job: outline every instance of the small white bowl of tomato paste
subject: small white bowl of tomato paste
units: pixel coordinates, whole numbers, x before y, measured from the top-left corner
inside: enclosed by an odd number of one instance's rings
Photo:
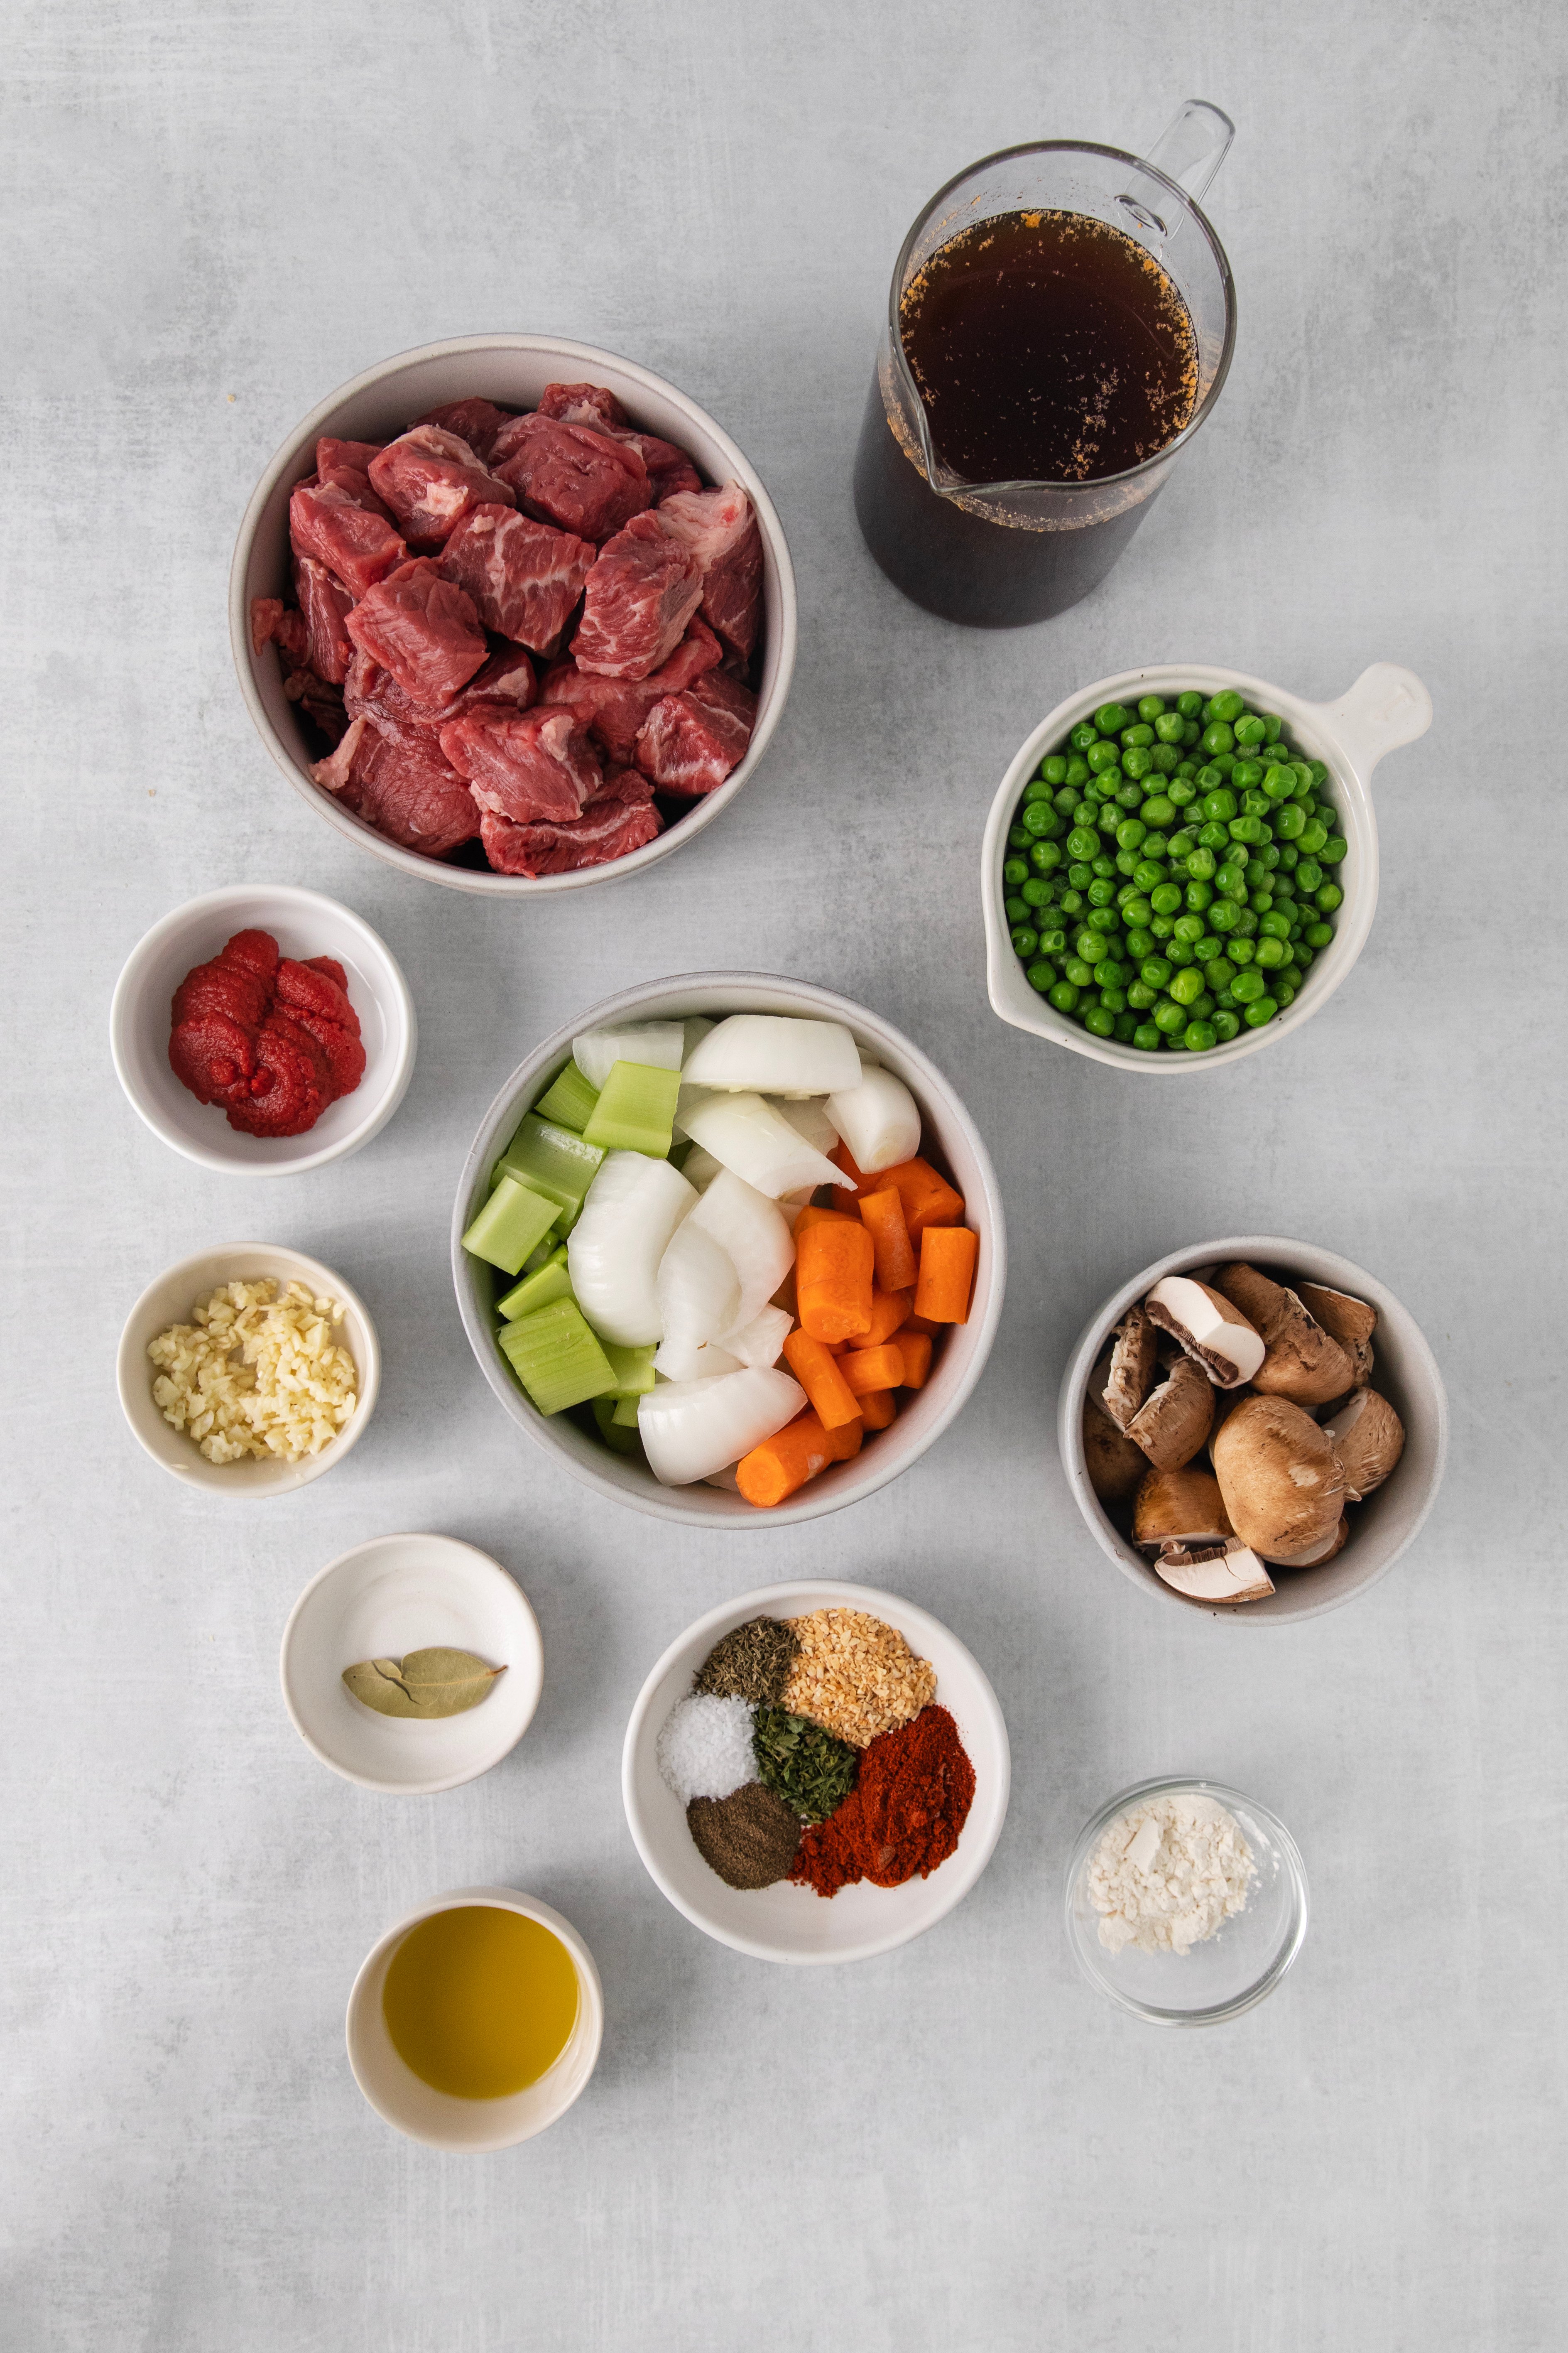
[[[253,1176],[297,1175],[356,1153],[378,1134],[397,1110],[412,1074],[418,1036],[413,1001],[403,974],[384,942],[361,917],[331,898],[294,885],[236,885],[192,900],[162,918],[133,948],[116,986],[110,1010],[110,1045],[115,1069],[132,1105],[151,1131],[184,1158],[218,1172]]]
[[[788,543],[760,475],[719,423],[669,382],[612,353],[552,336],[499,332],[433,344],[384,360],[331,394],[290,433],[262,477],[241,523],[229,576],[230,638],[241,689],[259,734],[292,787],[336,831],[402,872],[488,897],[534,897],[639,873],[710,824],[753,774],[781,719],[796,653],[796,596]]]

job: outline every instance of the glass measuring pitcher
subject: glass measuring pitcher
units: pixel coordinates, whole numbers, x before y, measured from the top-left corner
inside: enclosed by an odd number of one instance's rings
[[[1107,575],[1179,456],[1213,408],[1227,374],[1235,337],[1235,292],[1226,255],[1197,202],[1215,175],[1235,133],[1228,117],[1205,102],[1189,100],[1146,158],[1105,146],[1049,141],[1004,150],[970,167],[936,194],[911,227],[893,272],[888,317],[854,469],[857,514],[868,548],[888,576],[914,601],[941,617],[974,626],[1009,628],[1063,612]],[[910,291],[934,258],[963,234],[1002,215],[1084,215],[1135,240],[1175,290],[1190,321],[1191,399],[1183,426],[1144,459],[1122,470],[1080,479],[973,480],[944,460],[905,344]],[[1029,324],[1048,348],[1048,305]]]

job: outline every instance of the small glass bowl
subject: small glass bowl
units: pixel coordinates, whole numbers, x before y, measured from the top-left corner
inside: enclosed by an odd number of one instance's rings
[[[1156,1778],[1122,1791],[1094,1814],[1077,1841],[1066,1874],[1065,1905],[1068,1940],[1083,1975],[1112,2001],[1149,2023],[1175,2027],[1209,2026],[1238,2016],[1263,2000],[1280,1981],[1302,1947],[1308,1923],[1310,1899],[1302,1858],[1288,1830],[1269,1810],[1234,1789],[1207,1780],[1172,1776]],[[1241,1826],[1257,1868],[1243,1911],[1227,1920],[1215,1936],[1181,1956],[1169,1952],[1146,1953],[1131,1947],[1115,1956],[1099,1940],[1100,1915],[1089,1897],[1089,1860],[1104,1831],[1121,1812],[1167,1793],[1202,1795],[1226,1808]]]

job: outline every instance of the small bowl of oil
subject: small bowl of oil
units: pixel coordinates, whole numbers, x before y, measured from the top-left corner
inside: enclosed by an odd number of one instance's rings
[[[348,2056],[357,2084],[377,2114],[407,2137],[448,2150],[483,2152],[515,2146],[555,2124],[578,2099],[594,2072],[603,2038],[603,1994],[593,1956],[578,1933],[552,1908],[511,1888],[482,1886],[451,1891],[407,1915],[384,1936],[363,1964],[351,1992],[346,2022]]]

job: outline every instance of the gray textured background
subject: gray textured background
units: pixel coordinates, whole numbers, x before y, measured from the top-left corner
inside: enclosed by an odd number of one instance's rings
[[[1552,7],[1129,5],[545,5],[35,0],[12,11],[5,56],[6,1213],[4,2055],[4,2346],[75,2353],[491,2353],[491,2348],[1543,2348],[1561,2328],[1562,1559],[1547,1489],[1560,1403],[1563,822],[1553,743],[1563,582],[1562,16]],[[774,491],[800,574],[803,645],[791,708],[760,778],[714,829],[638,883],[521,911],[405,881],[337,840],[281,783],[244,715],[225,642],[226,565],[245,498],[275,444],[332,385],[400,347],[501,326],[598,341],[671,375],[730,427]],[[1014,1274],[999,1346],[963,1423],[894,1489],[812,1529],[700,1539],[601,1505],[512,1437],[464,1347],[444,1261],[451,1187],[479,1110],[535,1039],[612,987],[731,962],[818,978],[890,1014],[953,1075],[986,1133],[1009,1198]],[[904,605],[858,543],[846,480],[891,259],[926,195],[986,148],[1039,134],[1146,142],[1189,90],[1226,105],[1241,132],[1210,205],[1240,286],[1241,340],[1220,407],[1108,586],[1062,621],[1016,635],[966,635]],[[1325,697],[1386,656],[1430,681],[1435,729],[1378,777],[1385,893],[1371,944],[1331,1008],[1286,1046],[1202,1083],[1150,1088],[1005,1029],[986,1009],[973,863],[994,784],[1021,737],[1070,686],[1133,663],[1215,659]],[[1258,1638],[1148,1603],[1100,1556],[1067,1501],[1048,1419],[1068,1340],[1122,1274],[1183,1240],[1253,1227],[1310,1236],[1377,1270],[1424,1323],[1451,1385],[1450,1479],[1418,1547],[1370,1598],[1321,1622]],[[665,1641],[722,1595],[803,1570],[889,1584],[937,1610],[989,1666],[1014,1736],[1014,1808],[993,1866],[963,1909],[924,1942],[845,1973],[770,1971],[701,1939],[645,1879],[620,1815],[616,1759],[630,1699]],[[206,1176],[160,1147],[118,1094],[105,1046],[111,982],[144,927],[196,892],[256,878],[313,884],[378,925],[412,980],[423,1046],[403,1112],[365,1155],[281,1187]],[[442,1886],[494,1878],[539,1892],[581,1926],[604,1970],[609,2028],[596,2081],[562,2127],[502,2158],[445,2158],[399,2140],[361,2102],[343,2063],[342,2009],[361,1956],[400,1910]],[[489,1778],[435,1800],[376,1799],[330,1777],[292,1736],[276,1690],[279,1629],[305,1579],[353,1542],[411,1525],[469,1537],[513,1567],[543,1621],[548,1684],[532,1732]],[[343,1270],[371,1303],[388,1357],[381,1409],[352,1461],[296,1498],[243,1511],[182,1493],[132,1446],[112,1392],[118,1326],[142,1284],[178,1254],[247,1234],[298,1244]],[[1257,1791],[1299,1834],[1316,1897],[1310,1944],[1282,1991],[1236,2027],[1187,2038],[1140,2030],[1077,1980],[1058,1922],[1062,1858],[1087,1810],[1131,1778],[1201,1769]]]

